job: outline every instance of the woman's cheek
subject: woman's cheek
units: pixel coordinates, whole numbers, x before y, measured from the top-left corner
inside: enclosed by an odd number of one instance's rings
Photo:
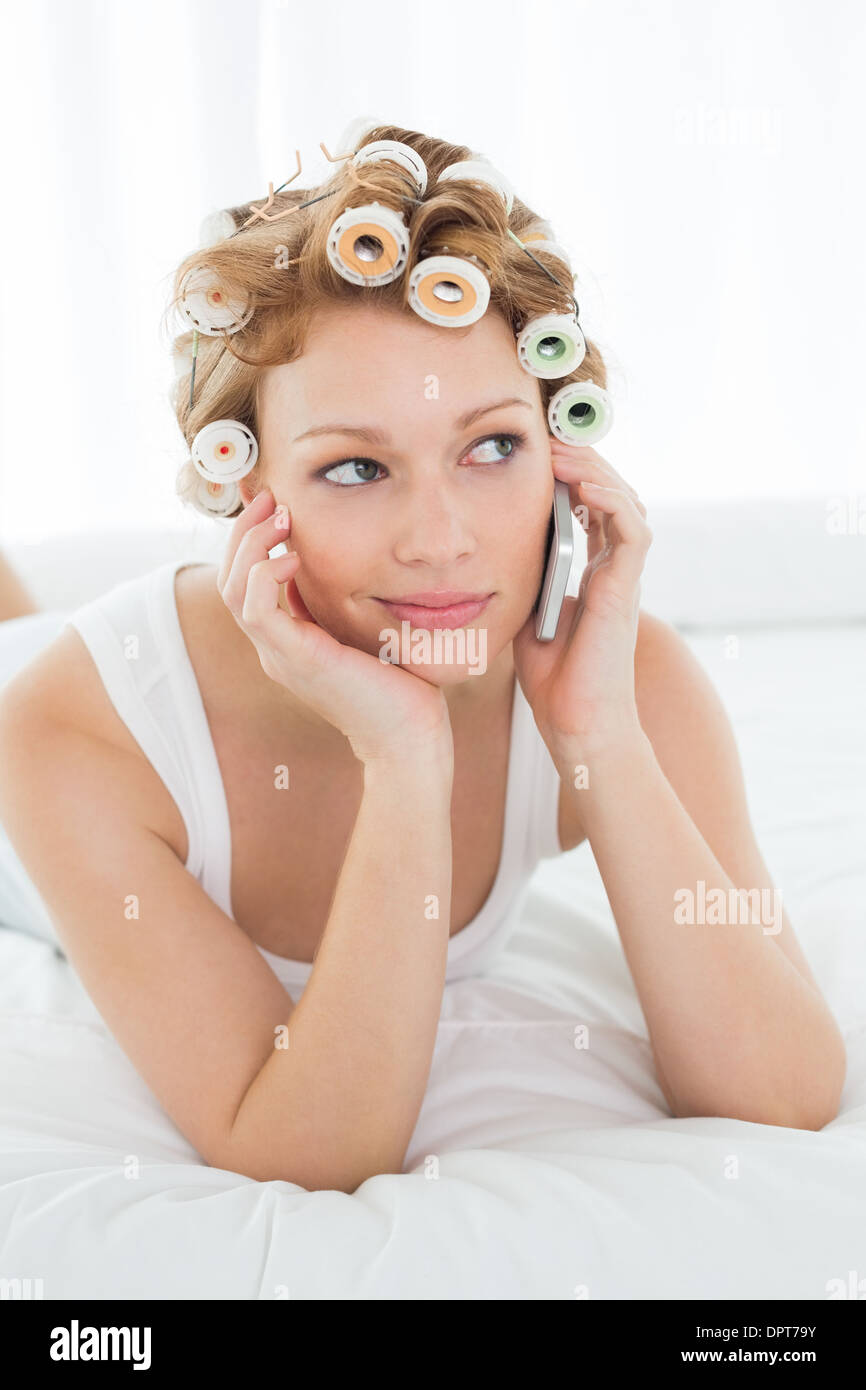
[[[377,651],[376,643],[371,644],[368,632],[369,624],[369,614],[363,620],[359,613],[357,622],[353,622],[351,612],[347,612],[346,595],[350,594],[356,586],[348,575],[344,582],[328,567],[312,574],[299,572],[295,582],[299,595],[317,624],[342,644],[365,650]]]
[[[329,597],[329,592],[327,584],[315,576],[299,572],[295,581],[298,592],[305,605],[320,626],[330,631],[331,622],[334,616],[334,606]]]
[[[536,523],[526,526],[513,538],[512,545],[513,564],[512,571],[521,591],[533,590],[533,599],[542,579],[546,562],[546,541],[548,521],[546,515],[543,525]]]

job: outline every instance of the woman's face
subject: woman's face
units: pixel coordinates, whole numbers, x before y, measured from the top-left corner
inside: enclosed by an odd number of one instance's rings
[[[538,382],[518,364],[513,331],[493,309],[468,328],[456,330],[431,325],[412,313],[361,305],[330,307],[315,320],[300,359],[265,370],[259,394],[259,445],[264,480],[292,517],[290,544],[301,556],[296,588],[313,618],[339,641],[378,656],[385,647],[384,629],[400,638],[405,617],[382,603],[440,589],[492,596],[478,615],[446,624],[466,628],[465,651],[484,645],[489,666],[529,618],[541,583],[554,482],[547,425]],[[413,659],[391,658],[438,685],[465,681],[473,658],[461,661],[457,645],[422,670]]]

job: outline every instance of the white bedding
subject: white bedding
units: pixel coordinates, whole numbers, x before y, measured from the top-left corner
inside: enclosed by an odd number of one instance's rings
[[[233,1298],[826,1299],[838,1280],[866,1279],[866,753],[862,722],[866,626],[740,630],[739,657],[727,659],[724,632],[688,636],[710,671],[735,722],[758,837],[803,947],[846,1037],[850,1066],[839,1117],[819,1134],[723,1119],[671,1119],[655,1078],[642,1015],[589,847],[541,865],[508,952],[489,975],[448,984],[428,1090],[402,1174],[371,1179],[354,1194],[312,1193],[283,1182],[260,1183],[203,1165],[110,1036],[67,962],[45,941],[8,927],[0,931],[0,1277],[40,1278],[45,1298]],[[575,1028],[589,1025],[589,1049],[574,1047]]]

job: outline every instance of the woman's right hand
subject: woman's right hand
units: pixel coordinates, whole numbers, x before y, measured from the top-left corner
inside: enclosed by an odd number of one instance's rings
[[[264,673],[304,701],[346,736],[360,762],[404,760],[431,755],[453,767],[453,745],[447,703],[441,689],[400,667],[337,641],[313,620],[293,583],[301,561],[296,551],[269,559],[268,551],[288,539],[292,525],[283,508],[275,510],[273,493],[265,488],[234,522],[216,582],[225,605],[256,648]],[[291,616],[279,607],[279,589],[284,583]]]

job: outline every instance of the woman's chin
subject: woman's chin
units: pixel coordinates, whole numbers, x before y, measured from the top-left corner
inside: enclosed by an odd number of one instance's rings
[[[479,663],[473,666],[467,663],[460,664],[426,663],[418,661],[401,661],[396,663],[403,669],[437,687],[446,688],[461,685],[474,676],[483,675],[487,668],[485,663]]]

